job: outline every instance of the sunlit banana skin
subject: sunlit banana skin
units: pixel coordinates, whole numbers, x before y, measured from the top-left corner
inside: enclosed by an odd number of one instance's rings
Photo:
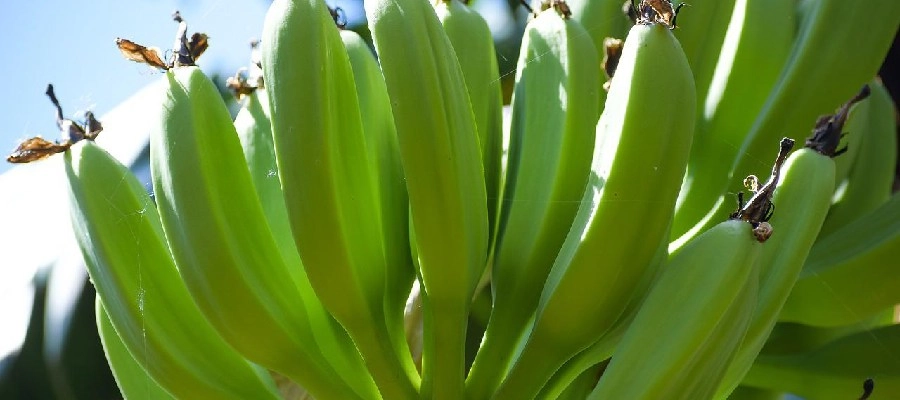
[[[367,0],[364,4],[369,25],[390,96],[410,203],[411,222],[419,266],[419,277],[429,300],[425,318],[425,336],[421,393],[423,397],[458,398],[463,397],[464,375],[464,340],[468,310],[476,286],[485,268],[488,245],[488,220],[486,191],[478,133],[463,74],[453,48],[431,5],[422,0]]]
[[[867,318],[900,301],[896,288],[900,283],[900,275],[896,274],[895,262],[900,256],[900,195],[895,193],[887,203],[837,230],[816,242],[790,295],[779,317],[781,321],[798,322],[814,326],[832,327],[854,323]]]
[[[228,111],[214,84],[196,67],[180,67],[166,72],[166,81],[161,98],[158,123],[150,128],[151,170],[154,191],[164,231],[179,271],[200,310],[229,344],[250,360],[288,376],[297,381],[317,397],[363,397],[367,388],[362,377],[357,385],[345,384],[321,354],[314,335],[299,292],[275,242],[258,199],[246,164],[232,162],[243,159],[241,147]]]
[[[308,277],[320,300],[352,337],[383,397],[401,399],[414,397],[418,379],[411,358],[401,358],[386,322],[384,308],[387,273],[384,234],[374,167],[367,151],[351,64],[339,32],[325,3],[318,0],[276,0],[270,7],[263,26],[262,45],[262,68],[271,110],[276,157],[294,238]]]
[[[542,12],[527,25],[521,49],[513,96],[509,156],[500,225],[492,272],[493,309],[483,341],[467,381],[468,397],[486,398],[499,384],[507,367],[518,339],[538,302],[541,289],[562,243],[566,237],[584,191],[590,169],[600,91],[598,64],[591,41],[579,23],[563,16],[553,8]]]
[[[688,7],[682,9],[678,19],[678,27],[674,32],[683,48],[694,77],[699,105],[704,102],[716,65],[729,24],[729,18],[735,6],[736,0],[700,0],[687,2]]]
[[[501,158],[503,150],[503,134],[502,111],[503,103],[500,77],[493,37],[488,24],[480,14],[459,0],[437,0],[433,5],[457,57],[467,88],[479,137],[486,191],[490,239],[494,239],[500,201],[502,171]]]
[[[792,153],[783,167],[783,176],[772,201],[776,206],[776,211],[769,222],[778,230],[767,240],[759,258],[760,270],[758,299],[748,331],[717,392],[716,398],[725,398],[739,383],[766,341],[815,241],[829,208],[835,184],[833,159],[810,148],[803,148]]]
[[[789,55],[795,31],[794,3],[789,1],[773,0],[736,0],[730,20],[710,78],[709,88],[699,101],[697,125],[687,169],[679,196],[671,236],[675,239],[696,224],[709,209],[708,199],[717,197],[720,193],[711,193],[715,189],[706,183],[706,178],[731,167],[746,134],[770,93]],[[693,17],[694,7],[688,7],[683,20],[688,20]],[[692,29],[686,21],[681,29]]]
[[[694,126],[695,96],[693,81],[684,53],[668,27],[661,25],[636,25],[630,31],[597,128],[592,168],[585,193],[571,230],[566,238],[543,289],[533,329],[525,347],[497,394],[496,398],[523,398],[533,396],[562,363],[600,338],[619,317],[663,240],[667,240],[669,224],[679,185],[687,160]]]
[[[121,343],[133,356],[136,363],[165,390],[177,397],[192,398],[202,397],[233,398],[251,397],[278,398],[267,372],[255,366],[236,353],[219,335],[197,307],[181,278],[171,257],[155,206],[143,186],[129,170],[92,142],[85,141],[64,154],[72,208],[72,223],[82,249],[88,272]]]
[[[598,385],[587,399],[708,399],[714,392],[749,325],[757,299],[760,265],[756,262],[763,246],[750,234],[751,225],[743,221],[728,219],[693,240],[670,260],[631,323]]]

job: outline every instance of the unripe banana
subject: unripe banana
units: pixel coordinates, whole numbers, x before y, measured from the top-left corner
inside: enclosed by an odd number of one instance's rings
[[[415,271],[409,243],[409,207],[404,175],[400,158],[396,131],[385,81],[372,50],[358,33],[348,30],[341,30],[340,35],[347,50],[354,77],[369,160],[375,164],[376,184],[379,196],[379,205],[382,216],[383,239],[385,243],[386,275],[384,305],[386,319],[399,357],[409,358],[409,347],[405,344],[404,325],[404,311],[415,277]]]
[[[500,224],[492,271],[493,308],[483,341],[467,380],[467,396],[474,398],[486,398],[496,389],[508,367],[516,343],[538,303],[541,288],[571,225],[584,191],[590,169],[600,91],[598,63],[589,37],[578,22],[567,18],[555,9],[547,9],[528,23],[522,43],[512,101],[512,116],[508,162]]]
[[[685,10],[684,15],[680,15],[678,28],[674,30],[675,35],[681,44],[693,73],[697,95],[698,104],[704,104],[707,92],[710,86],[717,64],[730,23],[729,19],[735,6],[735,0],[691,0]],[[766,24],[776,24],[770,20]],[[659,0],[668,2],[669,0]],[[698,108],[698,113],[702,111]]]
[[[809,399],[837,400],[842,399],[893,399],[900,390],[900,366],[895,349],[900,348],[900,325],[892,325],[857,333],[834,341],[826,345],[804,353],[784,355],[760,355],[743,382],[748,385],[791,393]],[[868,391],[872,396],[865,395],[859,396]]]
[[[214,84],[196,67],[180,67],[165,72],[166,83],[161,101],[159,123],[151,128],[151,174],[163,228],[180,273],[201,311],[229,344],[250,360],[288,376],[302,385],[317,397],[332,398],[370,397],[371,393],[364,377],[359,377],[354,385],[347,385],[321,353],[299,290],[276,244],[257,196],[246,164],[234,161],[244,159],[236,133],[227,109]]]
[[[277,393],[268,373],[245,360],[224,341],[201,313],[181,279],[169,251],[156,209],[144,187],[128,169],[89,140],[82,145],[73,146],[64,158],[72,209],[72,222],[92,281],[123,344],[149,376],[173,396],[188,398],[277,398]]]
[[[410,213],[419,265],[419,277],[430,304],[425,317],[425,337],[421,391],[423,397],[462,398],[464,386],[464,351],[468,309],[476,286],[483,273],[487,260],[488,232],[487,200],[478,134],[462,71],[452,46],[432,7],[422,0],[366,0],[364,6],[391,101],[410,202]]]
[[[113,376],[124,399],[157,399],[162,400],[175,399],[149,376],[128,350],[113,326],[98,296],[95,302],[95,314],[97,322],[99,336]]]
[[[847,122],[845,131],[849,135],[860,136],[857,141],[858,153],[838,198],[832,206],[820,234],[823,238],[856,219],[876,209],[889,200],[895,176],[895,170],[897,159],[897,136],[894,104],[889,93],[878,81],[870,84],[872,95],[857,106],[855,112]]]
[[[776,84],[740,148],[729,172],[705,171],[709,179],[707,185],[712,195],[703,202],[710,211],[693,231],[700,232],[731,211],[731,201],[715,201],[723,193],[734,193],[740,190],[731,177],[744,177],[763,167],[770,144],[784,134],[798,140],[806,124],[820,115],[829,112],[833,105],[841,102],[874,76],[885,55],[900,22],[900,2],[892,0],[874,0],[861,7],[857,3],[840,0],[817,0],[808,2],[801,17],[800,29],[787,62]]]
[[[597,386],[587,399],[705,399],[712,395],[737,349],[749,324],[756,304],[759,279],[759,264],[757,260],[763,246],[751,234],[751,224],[737,220],[729,220],[719,224],[696,238],[672,258],[640,307]]]
[[[599,339],[617,320],[630,300],[662,242],[667,241],[669,224],[679,185],[687,161],[694,125],[695,92],[690,70],[680,46],[667,26],[638,24],[630,31],[597,128],[592,169],[585,192],[571,229],[552,268],[541,295],[533,329],[523,351],[497,393],[495,398],[527,398],[535,395],[561,364]],[[653,110],[651,119],[645,110]]]
[[[571,18],[579,22],[591,38],[599,58],[605,53],[604,40],[610,37],[621,38],[626,35],[632,24],[623,11],[623,1],[619,0],[571,0],[567,2],[572,14]],[[600,106],[604,106],[602,100]]]
[[[503,133],[502,112],[503,104],[501,83],[492,33],[483,17],[477,12],[469,8],[463,0],[438,0],[432,3],[457,57],[464,77],[479,137],[487,199],[489,230],[489,237],[493,243],[501,198],[501,179],[502,172],[501,158],[503,150]]]
[[[415,397],[417,376],[411,358],[400,358],[386,320],[384,308],[387,273],[383,225],[374,170],[367,151],[352,70],[346,50],[327,6],[320,0],[275,0],[270,7],[263,26],[262,47],[262,66],[272,114],[272,124],[278,167],[294,238],[311,284],[325,307],[345,328],[356,344],[383,397],[400,399]]]
[[[798,322],[815,326],[831,327],[851,324],[867,318],[900,301],[900,293],[896,289],[900,283],[900,276],[896,272],[896,260],[900,258],[900,194],[895,193],[889,201],[874,211],[855,220],[816,242],[790,295],[779,317],[781,321]]]
[[[372,395],[376,392],[374,382],[369,378],[363,360],[347,333],[324,308],[311,286],[294,242],[286,207],[278,175],[267,96],[263,88],[257,88],[245,94],[245,101],[235,118],[234,124],[243,149],[256,192],[278,248],[302,298],[302,304],[307,314],[312,332],[322,353],[346,381],[351,385],[363,383]]]
[[[697,125],[686,173],[679,196],[672,233],[672,240],[687,231],[702,218],[712,205],[711,200],[719,196],[706,182],[709,177],[716,176],[715,171],[727,171],[737,156],[737,152],[755,117],[764,104],[790,53],[791,44],[794,38],[794,6],[791,1],[773,0],[736,0],[711,79],[708,92],[702,94]],[[695,8],[691,6],[685,19],[693,16]],[[684,29],[692,28],[685,24]]]
[[[769,223],[778,229],[766,242],[760,256],[759,296],[747,333],[717,392],[716,398],[725,398],[739,383],[764,345],[793,286],[796,281],[828,211],[835,184],[834,173],[835,167],[831,155],[821,153],[814,147],[819,144],[807,142],[807,147],[794,152],[788,158],[783,168],[783,176],[772,201],[777,208]],[[831,132],[834,141],[839,139],[841,129],[837,128]]]

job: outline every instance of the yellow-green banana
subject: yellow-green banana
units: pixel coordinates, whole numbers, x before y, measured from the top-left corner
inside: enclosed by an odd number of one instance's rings
[[[131,354],[114,328],[98,296],[95,301],[95,315],[97,322],[99,336],[113,376],[124,399],[157,399],[161,400],[176,399],[153,380]]]
[[[483,341],[467,380],[467,396],[474,398],[486,398],[497,388],[507,368],[517,341],[536,307],[543,284],[571,225],[584,191],[590,169],[600,91],[598,62],[590,39],[580,24],[555,9],[547,9],[527,24],[521,47],[512,104],[510,143],[503,203],[492,272],[493,307]]]
[[[894,182],[897,157],[897,141],[895,111],[892,99],[883,85],[876,81],[871,83],[871,96],[856,107],[855,114],[848,119],[845,131],[848,136],[858,136],[856,142],[857,154],[837,197],[829,212],[820,237],[824,237],[860,217],[874,210],[889,200]]]
[[[850,324],[867,318],[900,301],[900,292],[894,290],[900,283],[900,276],[896,272],[896,261],[900,256],[900,194],[895,193],[889,201],[877,209],[855,220],[816,242],[790,295],[779,317],[781,321],[799,322],[809,325],[831,327]]]
[[[791,393],[804,398],[821,400],[864,399],[893,399],[900,390],[900,361],[896,351],[900,346],[900,325],[895,324],[861,332],[838,339],[821,347],[803,353],[780,355],[760,355],[743,382],[748,385]],[[861,396],[864,392],[864,387],[868,387],[871,397]],[[869,378],[873,381],[864,384]],[[874,391],[870,387],[874,382]]]
[[[699,399],[710,398],[721,380],[749,325],[757,299],[759,276],[758,258],[763,246],[751,233],[751,225],[741,220],[726,220],[692,240],[671,259],[638,311],[613,355],[612,360],[588,399]]]
[[[386,320],[384,308],[387,278],[384,233],[375,174],[376,168],[368,153],[351,65],[337,26],[328,7],[320,0],[275,0],[270,7],[263,26],[262,47],[263,74],[272,114],[272,125],[278,169],[295,241],[311,284],[325,307],[345,328],[356,344],[383,397],[400,399],[415,397],[418,378],[410,357],[402,357]]]
[[[693,0],[686,3],[688,7],[683,9],[684,13],[680,15],[678,27],[674,31],[676,37],[682,45],[693,74],[696,86],[698,104],[703,104],[715,70],[730,24],[729,16],[733,16],[736,0]],[[671,0],[655,0],[658,1],[671,2]],[[766,21],[770,24],[778,24],[772,21]],[[697,113],[702,111],[698,108]]]
[[[228,111],[216,87],[196,66],[176,67],[166,72],[158,123],[151,127],[151,171],[155,195],[166,237],[182,277],[201,310],[228,343],[250,360],[281,373],[300,383],[317,397],[368,397],[370,393],[363,376],[350,385],[344,382],[321,352],[298,287],[278,248],[258,198],[246,164],[233,162],[244,157]]]
[[[620,38],[626,35],[632,24],[623,10],[623,1],[619,0],[568,0],[567,3],[571,12],[571,18],[579,22],[591,38],[599,58],[605,53],[604,40],[610,37]]]
[[[718,171],[728,170],[733,162],[746,134],[777,80],[782,68],[790,53],[790,47],[794,37],[794,7],[792,1],[772,0],[736,0],[709,85],[709,90],[699,100],[698,120],[690,157],[677,204],[672,231],[673,239],[687,231],[707,213],[712,205],[706,199],[718,197],[710,192],[706,179]],[[692,6],[685,15],[685,21],[690,18],[695,10]],[[685,29],[692,28],[684,21]]]
[[[373,52],[360,35],[353,31],[341,30],[341,37],[347,50],[355,82],[367,152],[370,162],[375,164],[376,180],[385,246],[386,277],[384,302],[385,316],[399,357],[409,358],[409,348],[405,345],[403,314],[415,277],[415,271],[409,243],[409,207],[404,175],[401,164],[396,131],[385,81]]]
[[[312,332],[323,355],[330,355],[327,359],[348,383],[366,386],[370,394],[374,394],[376,389],[367,372],[359,353],[347,333],[324,308],[311,286],[294,242],[280,181],[278,175],[267,96],[262,87],[257,87],[244,95],[244,103],[235,118],[234,124],[238,135],[256,192],[278,248],[302,298],[302,304],[307,314]],[[251,66],[251,71],[256,67]]]
[[[493,244],[500,202],[502,171],[501,158],[503,150],[502,97],[501,83],[492,33],[487,23],[481,15],[467,6],[468,1],[458,0],[438,0],[432,3],[457,56],[469,95],[480,142],[488,208],[489,236]]]
[[[409,197],[411,222],[419,265],[419,276],[428,300],[426,310],[421,392],[424,398],[462,398],[464,389],[464,351],[468,309],[476,286],[486,266],[488,245],[488,220],[486,190],[477,128],[463,73],[451,43],[432,6],[423,0],[366,0],[364,6],[390,97]]]
[[[277,398],[277,393],[267,372],[250,363],[236,352],[223,340],[198,309],[181,278],[171,257],[156,209],[145,189],[128,169],[89,140],[70,149],[64,157],[72,208],[72,221],[91,279],[121,341],[141,367],[163,388],[174,396],[190,398],[206,397],[225,398]]]
[[[541,295],[533,328],[522,352],[496,394],[495,398],[526,398],[534,396],[561,364],[602,337],[620,316],[649,267],[661,243],[668,240],[668,230],[679,185],[688,157],[694,125],[695,92],[691,73],[682,49],[667,26],[636,24],[629,33],[601,116],[597,125],[592,168],[582,200],[571,229],[555,261]]]

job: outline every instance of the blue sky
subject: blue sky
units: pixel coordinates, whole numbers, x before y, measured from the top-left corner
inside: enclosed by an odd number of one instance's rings
[[[121,36],[142,44],[166,49],[171,48],[177,26],[169,15],[178,8],[187,21],[191,32],[198,31],[209,34],[210,48],[198,62],[206,72],[220,71],[228,74],[247,62],[249,55],[249,39],[259,36],[268,2],[263,0],[121,1],[103,0],[83,1],[37,0],[12,2],[0,15],[0,30],[4,39],[0,43],[0,74],[3,78],[4,99],[0,107],[3,123],[0,132],[0,151],[4,156],[13,150],[20,140],[37,135],[50,139],[58,139],[53,107],[44,94],[47,83],[53,83],[66,115],[72,116],[91,108],[99,117],[141,88],[159,78],[160,73],[142,65],[124,60],[115,46],[115,38]],[[0,174],[14,166],[0,161]]]

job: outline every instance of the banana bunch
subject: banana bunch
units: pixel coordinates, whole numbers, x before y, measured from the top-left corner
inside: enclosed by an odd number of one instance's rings
[[[226,82],[241,104],[233,118],[216,86],[195,63],[209,45],[207,34],[191,33],[180,13],[174,48],[168,53],[121,38],[115,40],[124,57],[162,71],[150,139],[151,195],[128,169],[93,142],[103,125],[89,112],[81,123],[66,118],[50,86],[61,140],[27,139],[7,160],[32,163],[63,152],[73,227],[96,291],[97,327],[113,373],[125,398],[440,399],[716,399],[771,398],[790,392],[811,399],[894,398],[900,396],[900,333],[893,314],[900,294],[900,194],[892,193],[897,157],[896,107],[874,73],[900,23],[900,1],[870,0],[865,6],[842,0],[696,0],[687,7],[664,0],[548,0],[530,6],[515,71],[499,71],[490,25],[460,0],[363,0],[371,42],[348,28],[344,13],[320,0],[274,0],[249,64]],[[514,79],[508,121],[503,121],[502,78]]]

